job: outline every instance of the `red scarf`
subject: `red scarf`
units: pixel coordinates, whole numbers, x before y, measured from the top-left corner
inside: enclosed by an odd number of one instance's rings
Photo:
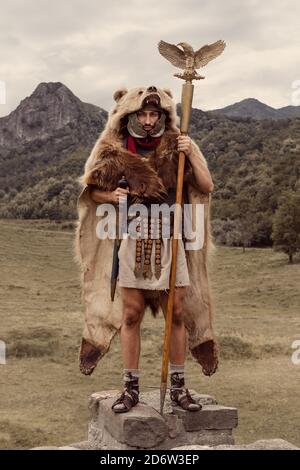
[[[158,145],[160,143],[161,137],[151,138],[150,136],[150,140],[147,143],[146,138],[138,138],[134,137],[129,134],[128,133],[127,144],[127,149],[133,153],[138,153],[137,150],[137,146],[151,150],[155,149]]]

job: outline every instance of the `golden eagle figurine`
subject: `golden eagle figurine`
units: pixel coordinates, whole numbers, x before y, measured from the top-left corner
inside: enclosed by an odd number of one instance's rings
[[[225,48],[226,44],[223,40],[219,40],[209,45],[202,46],[199,50],[195,51],[192,46],[185,42],[181,42],[176,45],[170,44],[162,40],[158,44],[158,49],[161,55],[165,57],[171,64],[184,70],[183,74],[173,74],[177,77],[189,81],[196,79],[204,79],[205,77],[197,74],[196,70],[204,66],[222,53]],[[181,46],[181,50],[178,46]]]

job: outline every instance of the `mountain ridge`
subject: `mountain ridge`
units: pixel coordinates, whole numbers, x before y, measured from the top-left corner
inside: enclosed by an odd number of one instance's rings
[[[236,103],[229,105],[225,107],[211,110],[208,112],[213,112],[219,114],[225,115],[229,117],[233,117],[250,118],[259,120],[264,119],[274,119],[274,120],[291,118],[296,117],[300,117],[300,106],[293,106],[291,105],[276,109],[260,101],[255,98],[246,98]]]

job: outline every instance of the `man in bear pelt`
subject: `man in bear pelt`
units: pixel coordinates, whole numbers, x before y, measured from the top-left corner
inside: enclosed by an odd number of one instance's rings
[[[201,410],[201,405],[194,400],[185,386],[184,369],[187,341],[192,354],[201,365],[204,375],[212,375],[217,367],[217,350],[212,329],[212,310],[207,268],[209,248],[213,248],[210,232],[209,208],[213,182],[204,157],[196,143],[190,137],[180,135],[175,105],[170,90],[150,86],[118,91],[113,95],[117,105],[110,113],[106,127],[98,139],[86,163],[84,175],[79,180],[84,186],[78,200],[79,219],[75,239],[76,257],[83,271],[82,282],[83,297],[86,305],[85,322],[80,355],[80,371],[87,375],[91,374],[99,361],[107,351],[114,334],[119,331],[123,364],[124,389],[111,408],[117,413],[128,411],[139,402],[140,327],[146,307],[150,307],[154,315],[161,309],[166,314],[172,253],[172,226],[169,238],[162,235],[163,218],[138,218],[137,230],[141,231],[140,236],[123,238],[118,254],[119,270],[115,299],[110,300],[110,281],[114,239],[98,237],[97,226],[103,215],[98,205],[111,204],[118,208],[127,196],[129,204],[143,204],[149,209],[152,205],[166,203],[169,207],[175,203],[178,156],[180,150],[186,154],[186,161],[183,192],[184,202],[192,206],[192,226],[195,227],[195,206],[200,204],[203,208],[203,218],[201,228],[203,232],[203,244],[196,249],[188,245],[184,238],[178,240],[178,248],[173,317],[170,350],[170,396],[173,403],[189,411]],[[122,176],[127,182],[127,188],[117,187]],[[147,236],[143,230],[145,219]],[[158,231],[154,237],[154,225]]]

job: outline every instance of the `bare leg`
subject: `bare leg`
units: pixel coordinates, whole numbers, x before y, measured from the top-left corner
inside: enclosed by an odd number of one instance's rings
[[[184,323],[183,318],[183,302],[185,295],[186,291],[186,287],[175,287],[174,302],[173,317],[171,337],[170,350],[170,363],[183,365],[185,361],[186,341],[186,332]]]
[[[140,344],[140,327],[143,317],[145,306],[144,297],[142,293],[139,289],[121,287],[121,292],[123,304],[123,315],[120,336],[121,350],[124,368],[125,369],[138,369],[141,345]]]
[[[123,304],[123,315],[120,336],[121,350],[124,368],[124,373],[123,377],[124,383],[124,389],[120,397],[113,403],[112,408],[116,413],[122,413],[128,411],[139,402],[139,398],[138,368],[140,353],[140,326],[143,316],[145,305],[143,294],[137,289],[121,287],[121,292]]]
[[[197,411],[201,409],[201,405],[195,402],[195,401],[191,396],[189,392],[185,387],[184,374],[184,369],[186,346],[186,332],[183,318],[184,314],[183,309],[183,303],[186,292],[186,287],[176,287],[174,294],[174,306],[173,311],[170,350],[170,355],[169,359],[172,366],[170,368],[170,376],[171,384],[170,395],[172,401],[186,410],[193,411]],[[168,297],[164,297],[164,306],[166,311]]]
[[[186,332],[184,323],[183,318],[183,302],[186,292],[186,287],[175,287],[173,312],[172,323],[171,337],[170,344],[170,363],[179,365],[183,365],[185,361],[186,341]],[[168,294],[163,294],[163,298],[162,298],[164,313],[166,312],[168,298]]]

